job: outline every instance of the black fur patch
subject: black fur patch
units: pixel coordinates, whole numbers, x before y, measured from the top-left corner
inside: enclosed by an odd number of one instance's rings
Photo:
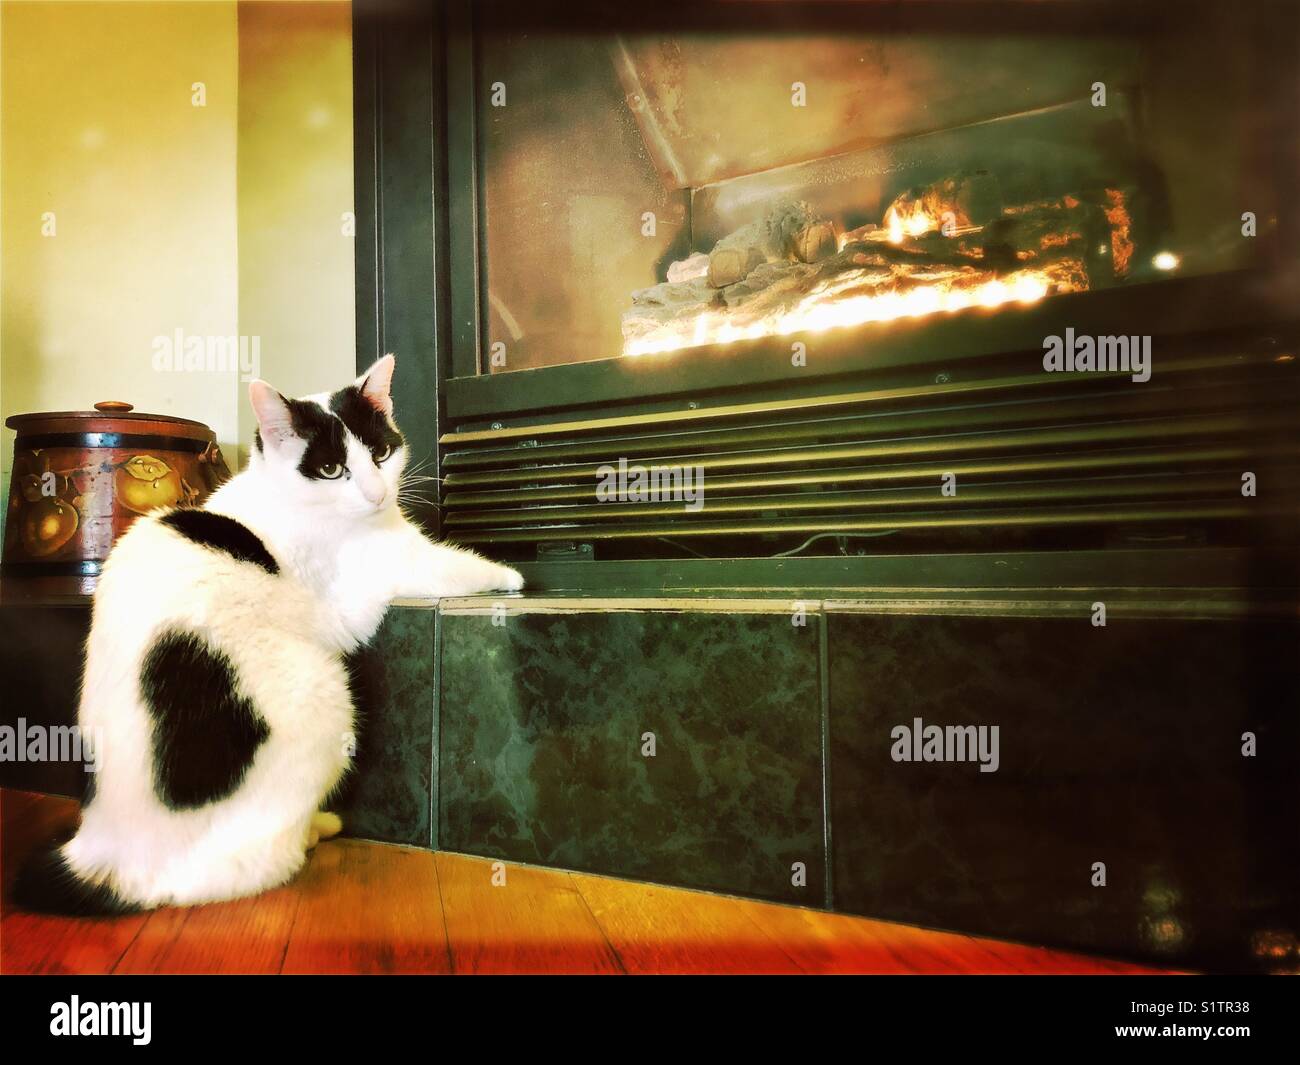
[[[340,420],[314,402],[290,399],[286,399],[294,433],[306,443],[306,448],[298,466],[299,472],[308,479],[322,479],[321,470],[335,464],[346,466],[346,433]]]
[[[258,748],[270,736],[268,727],[249,700],[238,692],[233,664],[196,634],[174,630],[162,634],[145,656],[140,677],[141,692],[153,722],[155,791],[171,809],[196,808],[234,793],[251,764]]]
[[[379,454],[386,448],[396,449],[403,445],[403,437],[393,427],[387,418],[367,400],[358,386],[353,385],[331,394],[330,409],[339,417],[350,432],[374,454]]]
[[[351,432],[375,455],[380,455],[387,446],[395,450],[404,444],[404,439],[388,420],[367,401],[357,386],[353,385],[332,394],[329,401],[330,410],[326,410],[315,402],[283,398],[290,415],[292,431],[307,444],[298,466],[299,472],[308,479],[325,479],[321,471],[335,465],[347,466],[347,432]],[[259,432],[254,436],[259,452],[263,448]]]
[[[79,916],[99,916],[123,914],[137,911],[139,907],[124,900],[108,887],[80,879],[67,863],[58,846],[49,846],[34,852],[20,869],[13,886],[12,897],[19,906],[30,911],[52,914]]]
[[[238,560],[254,563],[273,575],[279,572],[278,564],[258,536],[241,523],[227,516],[199,509],[188,508],[176,510],[159,519],[161,523],[178,532],[194,543],[226,553]]]

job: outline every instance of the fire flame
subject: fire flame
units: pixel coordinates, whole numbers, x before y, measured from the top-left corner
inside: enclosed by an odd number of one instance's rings
[[[1052,293],[1087,289],[1087,275],[1082,262],[1068,258],[1039,268],[1018,270],[998,278],[984,271],[962,272],[933,282],[876,292],[851,292],[862,287],[862,279],[858,271],[847,271],[807,294],[792,309],[739,325],[724,311],[707,311],[679,323],[665,324],[648,336],[626,341],[623,354],[630,356],[660,353],[685,348],[836,329],[941,313],[951,313],[978,307],[993,309],[1010,304],[1030,305]]]
[[[916,238],[933,231],[937,231],[941,228],[939,220],[928,213],[918,201],[905,210],[893,205],[887,210],[883,220],[888,233],[889,242],[896,245],[901,244],[906,237]]]

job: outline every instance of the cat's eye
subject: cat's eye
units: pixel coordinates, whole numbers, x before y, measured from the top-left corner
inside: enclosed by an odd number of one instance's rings
[[[328,479],[337,479],[342,476],[344,470],[344,466],[338,463],[329,463],[318,468],[318,473],[321,478]]]
[[[384,444],[373,453],[374,460],[376,464],[382,463],[392,456],[394,449],[391,444]]]

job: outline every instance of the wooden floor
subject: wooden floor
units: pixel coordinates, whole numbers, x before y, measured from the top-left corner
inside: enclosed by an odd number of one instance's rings
[[[348,840],[323,842],[294,883],[253,899],[102,920],[52,918],[19,911],[7,904],[10,881],[28,850],[75,823],[76,802],[4,790],[0,795],[0,870],[4,892],[0,910],[0,972],[7,973],[864,973],[1124,973],[1150,971],[1130,964],[798,908],[529,866],[508,865],[504,886],[494,886],[491,860]]]

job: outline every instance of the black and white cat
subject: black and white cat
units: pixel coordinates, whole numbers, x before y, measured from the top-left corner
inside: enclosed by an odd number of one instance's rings
[[[201,903],[258,893],[292,878],[317,840],[339,832],[341,821],[320,808],[348,768],[355,717],[343,656],[371,639],[393,597],[461,595],[523,587],[519,573],[470,552],[429,542],[397,507],[408,450],[390,415],[394,358],[389,354],[353,384],[334,393],[287,400],[263,381],[252,382],[249,395],[260,427],[249,467],[213,493],[201,509],[178,509],[139,518],[114,546],[96,590],[79,713],[83,737],[95,737],[95,790],[72,840],[39,856],[23,870],[14,891],[19,903],[38,910],[87,913]]]

